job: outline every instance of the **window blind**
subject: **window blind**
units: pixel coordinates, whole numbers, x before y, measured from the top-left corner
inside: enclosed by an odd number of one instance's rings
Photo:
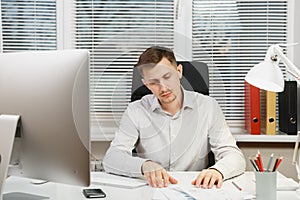
[[[193,0],[193,39],[192,54],[193,60],[200,60],[209,63],[210,95],[216,98],[222,109],[229,125],[233,129],[237,129],[242,132],[244,128],[244,77],[250,68],[263,60],[268,48],[271,44],[282,43],[287,43],[287,0],[205,0]]]
[[[57,40],[56,31],[56,0],[1,0],[1,18],[2,25],[1,46],[3,52],[15,51],[34,50],[49,50],[56,49]]]
[[[120,119],[130,100],[132,68],[141,52],[148,47],[154,45],[166,46],[173,49],[178,41],[174,41],[174,20],[177,7],[174,0],[113,0],[109,1],[97,0],[67,0],[72,3],[72,15],[75,23],[70,23],[63,18],[57,19],[57,0],[1,0],[1,18],[2,26],[0,39],[2,51],[44,50],[57,49],[58,40],[69,40],[72,35],[73,48],[82,48],[89,49],[91,53],[90,83],[91,87],[91,114],[94,127],[98,127],[94,131],[97,136],[103,135],[111,139]],[[182,10],[182,14],[187,15],[192,14],[192,27],[179,27],[180,30],[192,28],[192,60],[199,60],[208,63],[210,75],[210,95],[217,99],[231,128],[243,129],[244,123],[243,84],[246,73],[253,65],[263,60],[268,47],[272,44],[279,43],[287,43],[287,34],[288,0],[192,0],[192,10]],[[65,21],[64,27],[73,26],[65,37],[57,38],[57,24],[58,20]],[[177,1],[178,6],[184,1]]]
[[[174,6],[173,0],[131,0],[125,1],[117,0],[113,1],[93,0],[76,0],[74,5],[75,11],[75,29],[74,44],[75,48],[80,48],[89,49],[91,54],[90,58],[91,70],[90,68],[91,102],[92,135],[98,138],[106,138],[111,139],[120,119],[130,100],[132,73],[132,69],[137,60],[139,55],[147,48],[154,45],[159,45],[173,48],[174,44]]]

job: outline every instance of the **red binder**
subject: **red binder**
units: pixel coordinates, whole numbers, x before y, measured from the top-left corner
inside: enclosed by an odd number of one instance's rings
[[[257,135],[260,134],[260,89],[256,87],[251,85],[245,81],[244,99],[245,117],[245,128],[248,133]]]

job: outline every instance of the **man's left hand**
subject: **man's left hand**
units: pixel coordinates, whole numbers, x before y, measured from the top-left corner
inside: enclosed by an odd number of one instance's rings
[[[202,170],[196,179],[192,181],[192,184],[196,186],[194,187],[198,187],[197,188],[201,187],[205,189],[208,188],[210,189],[214,186],[212,185],[216,185],[217,188],[221,188],[223,180],[223,176],[222,175],[218,170],[214,169],[204,169],[206,170]]]

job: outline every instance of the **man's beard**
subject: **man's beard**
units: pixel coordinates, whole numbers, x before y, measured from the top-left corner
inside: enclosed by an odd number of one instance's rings
[[[163,98],[161,98],[161,103],[168,104],[168,103],[172,103],[177,97],[173,92],[169,91],[165,92],[159,95]],[[169,94],[170,96],[169,97],[165,98],[161,95],[164,95],[166,93],[171,93]]]

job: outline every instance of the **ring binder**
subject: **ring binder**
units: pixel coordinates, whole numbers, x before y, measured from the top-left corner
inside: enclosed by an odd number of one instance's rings
[[[284,90],[283,92],[279,93],[279,129],[280,131],[288,134],[289,135],[296,135],[297,133],[297,82],[295,81],[285,81],[285,85]]]
[[[245,105],[245,129],[251,134],[256,134],[256,135],[260,134],[260,89],[252,85],[251,85],[245,81],[244,85],[245,87],[245,95],[244,99]]]

